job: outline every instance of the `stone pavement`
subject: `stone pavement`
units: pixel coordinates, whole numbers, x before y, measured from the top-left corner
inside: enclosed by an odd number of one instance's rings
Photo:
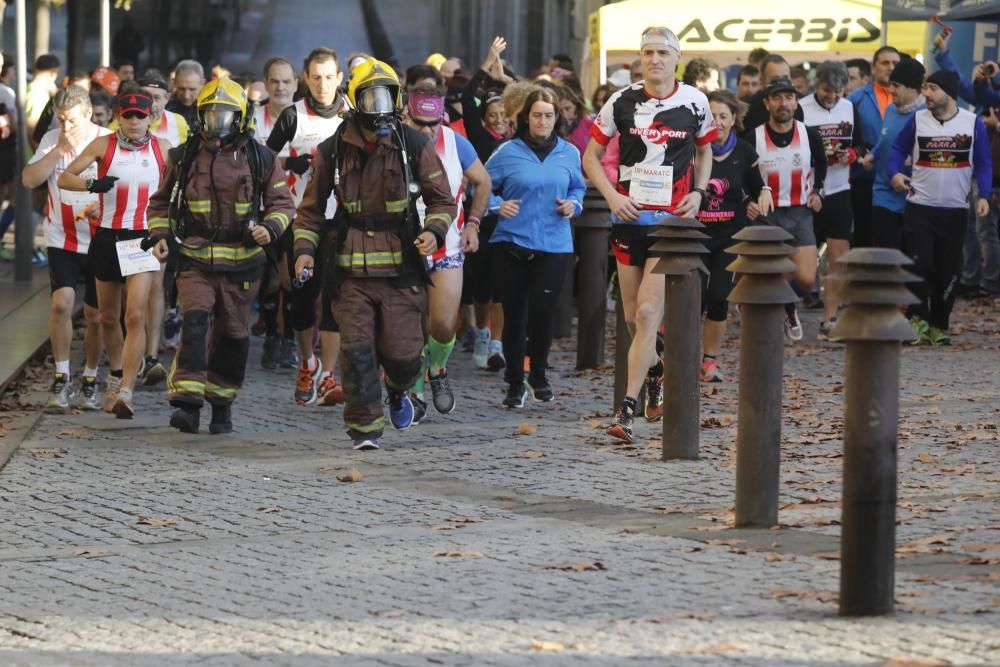
[[[575,373],[571,340],[553,355],[556,402],[502,411],[500,378],[472,367],[470,355],[456,352],[452,370],[459,410],[403,432],[388,431],[382,452],[352,452],[337,408],[298,408],[291,403],[293,374],[259,370],[260,340],[254,342],[248,385],[234,408],[239,431],[231,436],[182,436],[166,426],[168,410],[161,392],[140,392],[137,419],[126,423],[102,414],[39,415],[48,370],[35,369],[2,407],[0,436],[24,440],[0,476],[0,665],[733,665],[778,666],[1000,664],[1000,465],[996,456],[1000,418],[1000,326],[996,304],[962,304],[952,348],[903,350],[896,616],[850,621],[837,617],[842,346],[815,342],[816,313],[806,313],[807,342],[787,349],[781,527],[773,530],[733,530],[736,387],[732,382],[703,387],[701,461],[659,462],[657,426],[639,425],[643,440],[630,447],[609,443],[600,430],[610,411],[610,373]],[[729,378],[736,377],[738,351],[730,338],[720,360]],[[339,481],[357,469],[361,481]]]

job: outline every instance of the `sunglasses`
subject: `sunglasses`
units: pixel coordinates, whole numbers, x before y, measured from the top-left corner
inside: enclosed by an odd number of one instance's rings
[[[122,114],[122,117],[126,119],[142,119],[148,117],[149,114],[144,112],[138,111],[127,111]]]

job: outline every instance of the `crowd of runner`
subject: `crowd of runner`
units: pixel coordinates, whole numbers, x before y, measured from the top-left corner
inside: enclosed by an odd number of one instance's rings
[[[702,382],[723,381],[719,356],[729,311],[731,236],[748,224],[776,225],[790,233],[796,270],[787,276],[801,299],[786,306],[785,336],[790,344],[805,337],[798,306],[824,309],[816,338],[835,341],[839,286],[831,274],[850,246],[899,248],[913,259],[918,303],[908,309],[915,345],[948,345],[950,313],[957,295],[1000,294],[1000,247],[992,154],[1000,145],[1000,66],[987,61],[966,77],[948,56],[948,32],[938,35],[935,71],[885,45],[870,60],[828,61],[806,70],[762,49],[754,50],[729,91],[720,86],[718,66],[703,57],[683,61],[678,37],[667,27],[649,27],[639,35],[639,58],[585,96],[571,58],[559,54],[529,76],[518,75],[503,58],[506,40],[496,37],[478,68],[439,54],[400,72],[362,52],[343,59],[330,48],[316,47],[300,66],[276,55],[256,75],[234,76],[216,67],[209,79],[198,61],[182,60],[167,74],[125,62],[59,78],[60,62],[49,54],[37,58],[20,120],[10,88],[11,62],[0,72],[0,179],[8,205],[0,216],[0,241],[12,221],[16,123],[26,123],[32,156],[20,176],[44,210],[45,247],[33,260],[49,267],[52,291],[49,333],[55,365],[49,408],[99,410],[132,419],[135,384],[167,385],[172,427],[197,433],[204,404],[212,406],[211,433],[232,431],[231,406],[244,379],[251,333],[264,337],[261,367],[298,369],[287,399],[300,406],[344,404],[344,422],[356,449],[377,449],[384,430],[383,384],[391,425],[400,430],[457,407],[448,363],[456,347],[472,355],[477,368],[504,373],[506,409],[555,398],[547,372],[557,298],[575,258],[572,219],[581,214],[587,187],[600,192],[612,214],[611,249],[626,324],[632,337],[625,397],[606,432],[631,442],[639,411],[649,422],[662,419],[662,372],[664,287],[650,252],[657,224],[669,216],[698,218],[707,235]],[[85,363],[76,380],[69,364],[76,286],[84,285]],[[161,349],[176,349],[170,369],[158,360]],[[98,381],[102,352],[110,371]]]

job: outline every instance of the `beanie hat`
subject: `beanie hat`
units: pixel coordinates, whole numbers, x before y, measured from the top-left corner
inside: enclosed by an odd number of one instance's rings
[[[938,86],[941,90],[957,101],[960,88],[960,82],[958,74],[950,71],[938,70],[927,77],[927,83],[932,83]]]
[[[895,67],[890,75],[890,82],[895,82],[908,88],[920,90],[923,83],[926,71],[924,67],[920,62],[913,58],[904,58]]]

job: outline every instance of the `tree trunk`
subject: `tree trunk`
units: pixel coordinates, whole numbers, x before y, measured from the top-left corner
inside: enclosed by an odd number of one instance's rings
[[[36,58],[40,55],[49,53],[50,43],[50,0],[37,0],[34,53]]]

